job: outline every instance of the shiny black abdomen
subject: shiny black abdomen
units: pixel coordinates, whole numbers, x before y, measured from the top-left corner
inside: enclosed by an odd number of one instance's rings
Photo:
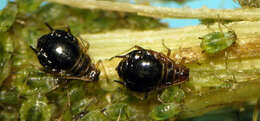
[[[175,62],[168,57],[161,53],[151,50],[147,50],[140,47],[136,47],[139,49],[131,52],[124,56],[119,56],[123,58],[116,69],[119,75],[119,77],[125,82],[119,82],[123,84],[127,87],[127,88],[133,91],[142,92],[148,92],[155,89],[160,89],[168,86],[175,85],[182,83],[188,80],[189,80],[189,69],[184,66],[179,64],[175,64]]]
[[[139,92],[147,92],[153,89],[157,86],[159,82],[162,78],[162,74],[163,64],[157,59],[148,51],[142,50],[136,50],[129,53],[127,58],[121,61],[118,67],[117,66],[117,71],[119,75],[125,82],[128,89]]]
[[[84,51],[80,45],[78,39],[72,35],[68,30],[68,32],[63,30],[54,30],[50,27],[48,26],[51,30],[51,32],[45,35],[44,35],[38,39],[37,47],[36,49],[32,47],[31,47],[35,52],[37,54],[39,61],[44,68],[43,68],[45,72],[49,73],[54,74],[63,78],[68,79],[77,79],[87,81],[97,81],[99,78],[100,71],[96,68],[94,64],[91,63],[91,59],[90,58]]]
[[[48,69],[52,69],[54,71],[68,70],[68,69],[72,68],[77,61],[80,57],[81,52],[79,47],[78,42],[70,33],[60,30],[56,30],[52,32],[41,37],[38,41],[37,47],[39,52],[38,57],[40,62],[44,67]]]

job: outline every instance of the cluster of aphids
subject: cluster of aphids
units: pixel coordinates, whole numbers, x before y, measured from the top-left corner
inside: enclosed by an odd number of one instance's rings
[[[54,75],[64,79],[76,79],[90,82],[97,81],[99,78],[100,71],[91,61],[90,57],[84,52],[84,48],[79,44],[79,40],[71,34],[70,30],[57,30],[46,24],[49,29],[50,29],[50,33],[44,35],[38,39],[37,48],[31,47],[33,51],[37,54],[40,64],[45,68],[42,69],[46,72]],[[161,53],[151,50],[144,49],[136,45],[136,50],[132,51],[127,54],[123,56],[115,56],[118,57],[123,58],[116,69],[120,77],[124,81],[114,81],[121,83],[129,89],[133,91],[142,92],[148,92],[155,89],[168,86],[173,85],[179,84],[189,79],[189,69],[182,65],[178,65],[171,59],[167,56]]]

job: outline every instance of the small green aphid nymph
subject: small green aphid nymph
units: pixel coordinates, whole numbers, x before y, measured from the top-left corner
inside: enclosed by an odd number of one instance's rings
[[[208,54],[215,54],[226,49],[227,48],[231,47],[231,45],[233,45],[237,39],[237,36],[235,32],[233,31],[230,31],[226,32],[213,32],[208,34],[204,36],[199,38],[200,39],[203,41],[200,43],[200,46],[203,51],[204,52]]]

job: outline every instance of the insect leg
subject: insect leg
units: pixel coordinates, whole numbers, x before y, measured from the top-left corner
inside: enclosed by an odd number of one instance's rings
[[[90,78],[82,77],[81,77],[67,76],[66,77],[62,77],[62,78],[70,80],[81,80],[87,82],[93,82]]]
[[[83,47],[83,51],[85,54],[88,50],[90,46],[88,45],[90,45],[88,41],[82,42],[84,41],[82,40],[84,40],[79,34],[78,38],[79,37],[80,42]],[[86,42],[86,46],[85,43],[85,42]]]
[[[257,102],[254,109],[253,114],[252,121],[258,121],[259,107],[260,103],[259,105],[260,102],[258,98],[257,101]]]
[[[171,54],[171,49],[166,46],[164,39],[162,39],[162,46],[167,49],[167,56],[168,58]]]

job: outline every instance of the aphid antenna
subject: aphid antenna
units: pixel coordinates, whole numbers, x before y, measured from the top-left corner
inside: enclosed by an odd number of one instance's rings
[[[108,59],[104,59],[110,61],[114,59],[115,58],[127,58],[128,55],[121,55],[117,56],[114,56]]]
[[[50,31],[54,31],[54,30],[48,23],[44,23],[49,29]]]
[[[220,32],[224,33],[223,32],[223,30],[220,24],[222,20],[220,19],[220,15],[218,13],[217,17],[218,15],[217,19],[218,17],[217,22],[218,20],[218,28],[219,26]]]
[[[49,94],[54,91],[60,87],[60,85],[56,85],[56,86],[51,89],[51,90],[46,93],[46,95]]]
[[[110,82],[110,78],[109,80],[108,75],[105,67],[102,60],[98,60],[97,64],[96,62],[96,66],[98,69],[100,65],[101,65],[104,71],[103,71],[107,82]]]
[[[126,83],[122,81],[116,80],[113,81],[117,83],[118,83],[124,86],[126,86]]]
[[[125,55],[120,55],[128,52],[131,50],[137,48],[135,49],[142,50],[146,50],[140,46],[136,45],[134,45],[134,46],[122,52],[116,56],[114,56],[108,59],[110,61],[114,59],[115,58],[127,58],[128,55],[127,54]]]
[[[85,53],[86,51],[87,53],[88,48],[89,50],[90,45],[88,41],[83,42],[84,39],[79,35],[78,36],[81,43],[84,48],[83,48]],[[86,44],[85,45],[85,43],[86,43]]]
[[[83,109],[85,110],[81,111],[78,115],[77,113],[75,117],[74,115],[73,118],[74,120],[72,121],[76,121],[88,113],[89,113],[89,110],[86,108],[89,108],[89,106],[96,102],[97,102],[97,100],[95,96],[93,99],[92,97],[90,101],[88,105],[87,103],[87,106]]]

